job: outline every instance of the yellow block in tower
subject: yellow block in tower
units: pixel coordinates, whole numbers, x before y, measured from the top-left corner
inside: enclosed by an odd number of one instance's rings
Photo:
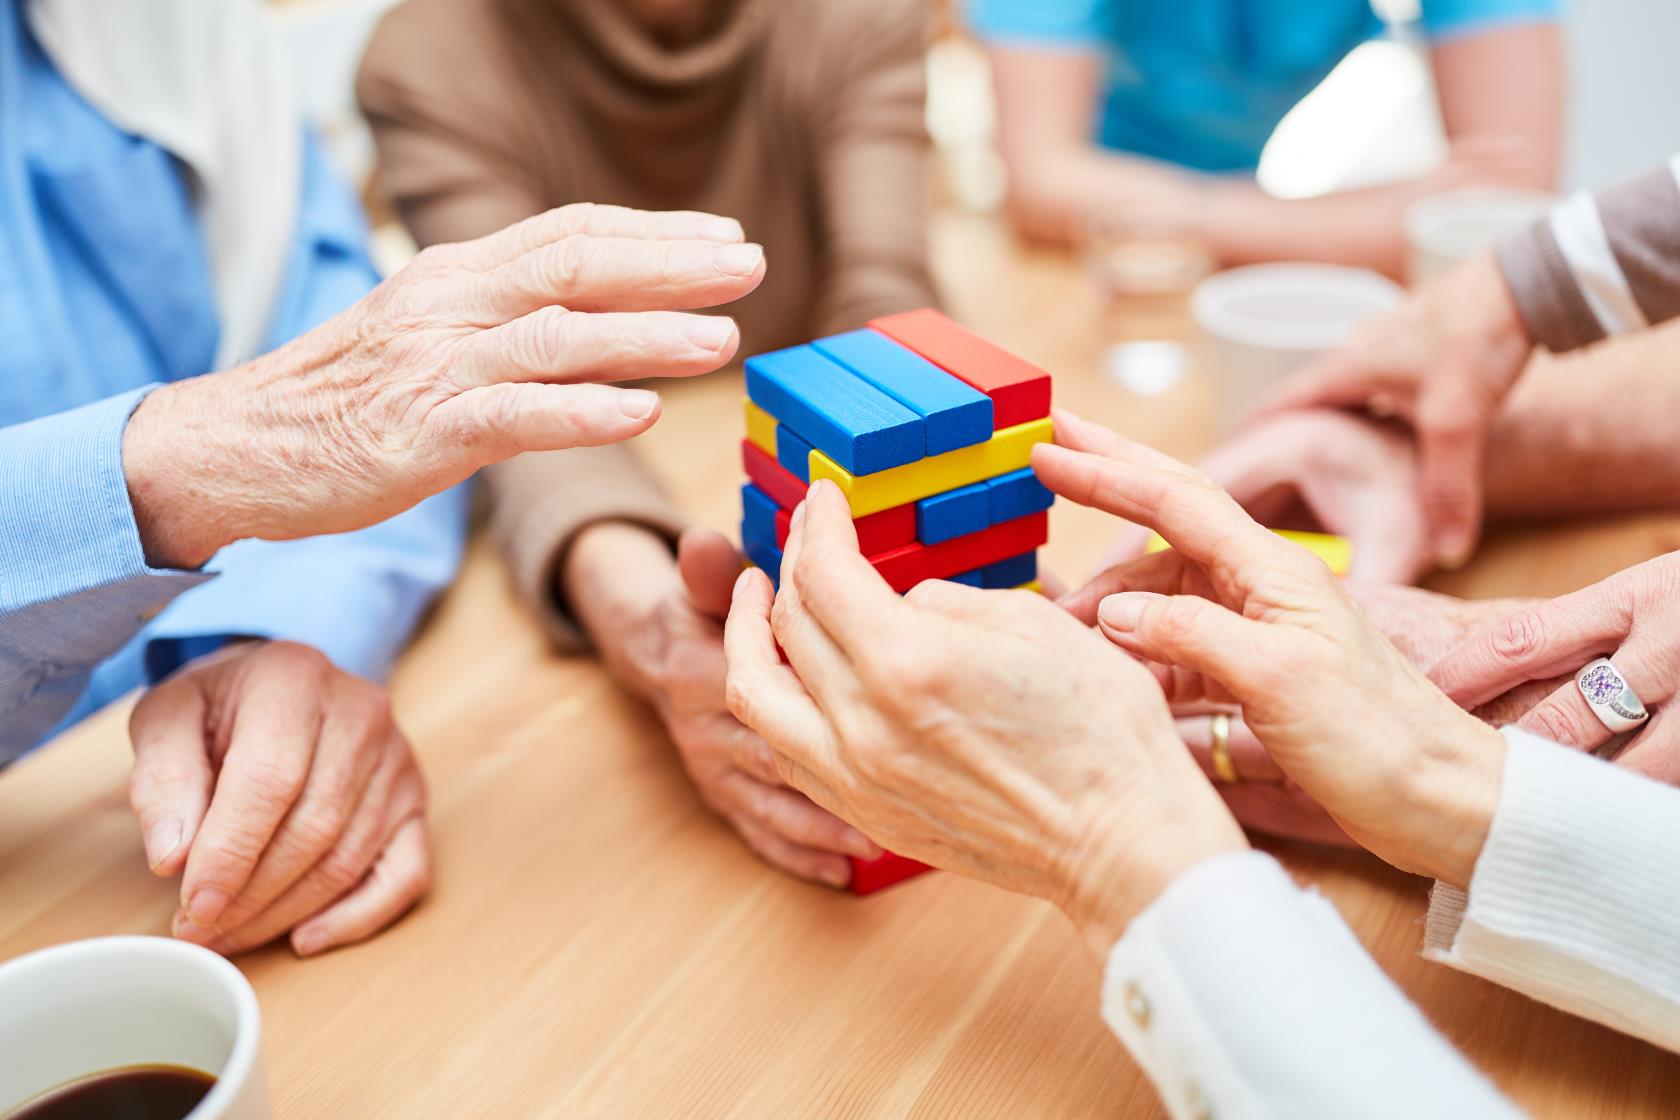
[[[996,431],[990,440],[871,474],[853,475],[820,450],[812,450],[809,459],[811,482],[827,478],[837,483],[848,498],[854,519],[1014,471],[1029,465],[1032,445],[1052,440],[1052,421],[1048,417]]]
[[[749,441],[774,459],[777,455],[777,420],[750,399],[744,398],[744,406],[746,437]]]
[[[1276,535],[1300,545],[1310,551],[1327,565],[1334,575],[1345,577],[1351,568],[1352,546],[1350,541],[1340,536],[1313,532],[1285,530],[1273,530]],[[1158,534],[1151,534],[1145,550],[1149,553],[1163,551],[1170,547]]]

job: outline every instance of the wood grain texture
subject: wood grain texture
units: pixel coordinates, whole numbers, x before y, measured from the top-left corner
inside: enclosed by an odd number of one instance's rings
[[[939,873],[864,899],[791,882],[762,867],[698,802],[656,720],[585,659],[555,659],[514,604],[495,559],[481,546],[395,677],[395,707],[428,772],[439,873],[431,899],[377,941],[304,963],[275,948],[239,960],[262,999],[269,1071],[279,1120],[388,1117],[1067,1118],[1163,1116],[1154,1092],[1097,1019],[1097,976],[1063,919],[1047,905]],[[1680,1059],[1418,958],[1426,884],[1358,854],[1268,843],[1297,877],[1325,892],[1389,974],[1466,1055],[1535,1116],[1587,1120],[1680,1115]],[[74,937],[167,930],[175,888],[148,875],[123,785],[130,759],[120,706],[0,775],[0,959]],[[1200,377],[1161,397],[1132,398],[1101,374],[1102,313],[1066,257],[1018,251],[989,221],[946,218],[934,229],[937,260],[955,314],[1056,374],[1062,403],[1184,457],[1204,450],[1210,399]],[[1502,531],[1472,566],[1438,582],[1462,594],[1559,594],[1680,543],[1680,517]],[[667,388],[665,416],[642,443],[674,494],[705,524],[730,529],[738,517],[740,377],[723,374]],[[1060,502],[1045,559],[1066,578],[1082,577],[1115,532],[1111,520]],[[1118,319],[1120,337],[1170,338],[1185,330],[1182,304],[1138,302]]]

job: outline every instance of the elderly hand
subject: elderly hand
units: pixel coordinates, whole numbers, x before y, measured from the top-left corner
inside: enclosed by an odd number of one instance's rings
[[[796,876],[844,889],[852,873],[846,855],[871,860],[882,853],[869,839],[781,781],[766,743],[737,720],[726,705],[723,627],[733,582],[743,566],[739,552],[717,533],[693,530],[683,536],[674,566],[664,541],[633,525],[608,522],[584,530],[569,552],[562,577],[564,598],[579,616],[617,679],[654,705],[704,803],[732,826],[754,853],[771,865]]]
[[[1663,706],[1680,691],[1680,553],[1670,553],[1629,568],[1585,589],[1541,603],[1489,625],[1467,639],[1432,669],[1431,678],[1459,703],[1472,706],[1530,682],[1546,681],[1548,694],[1517,721],[1518,726],[1562,744],[1595,751],[1612,741],[1612,733],[1593,713],[1575,682],[1574,673],[1598,657],[1609,657],[1652,714],[1615,756],[1617,763],[1669,783],[1680,782],[1680,727]]]
[[[1209,479],[1184,465],[1063,412],[1056,415],[1057,444],[1035,447],[1032,463],[1042,482],[1064,497],[1152,527],[1175,547],[1107,573],[1097,619],[1105,636],[1152,665],[1174,701],[1236,702],[1269,756],[1354,839],[1391,863],[1460,885],[1467,883],[1498,800],[1504,753],[1503,739],[1442,695],[1362,614],[1346,589],[1318,559],[1257,525]]]
[[[1146,671],[1041,596],[1027,592],[987,592],[940,581],[924,582],[901,600],[859,554],[847,504],[833,483],[818,482],[795,515],[774,606],[768,577],[752,569],[739,577],[727,629],[730,707],[769,742],[785,779],[895,852],[1057,902],[1075,919],[1099,952],[1176,876],[1206,857],[1245,845],[1240,831],[1182,748],[1159,690]],[[792,667],[776,654],[778,639]]]
[[[1390,424],[1331,410],[1307,409],[1263,418],[1236,433],[1202,460],[1199,466],[1261,524],[1278,529],[1298,529],[1338,534],[1352,542],[1351,579],[1385,583],[1410,583],[1432,566],[1427,527],[1419,501],[1416,456],[1410,440]],[[1117,540],[1106,561],[1111,564],[1143,554],[1150,532],[1134,525]]]
[[[1379,416],[1399,415],[1414,426],[1419,451],[1420,499],[1428,521],[1430,550],[1435,561],[1452,568],[1463,563],[1474,549],[1481,522],[1482,453],[1486,432],[1523,369],[1533,345],[1492,254],[1473,259],[1418,292],[1398,308],[1363,327],[1346,347],[1313,363],[1288,382],[1268,405],[1268,411],[1323,407],[1364,408]]]
[[[147,557],[156,565],[199,566],[220,547],[242,537],[285,539],[356,529],[385,519],[495,463],[524,451],[607,443],[635,436],[656,421],[660,401],[654,393],[595,384],[632,378],[696,375],[722,366],[735,353],[739,336],[731,320],[676,312],[730,302],[755,288],[765,272],[762,249],[744,243],[734,221],[696,213],[651,213],[578,204],[551,211],[474,242],[433,247],[338,317],[280,349],[239,368],[161,387],[143,400],[124,431],[123,462]]]
[[[148,862],[160,877],[184,872],[174,933],[228,955],[259,946],[289,932],[294,952],[309,955],[369,937],[399,918],[429,889],[430,857],[424,823],[424,781],[380,687],[334,668],[321,653],[290,642],[238,644],[186,666],[145,695],[129,721],[135,754],[130,796],[141,825]]]

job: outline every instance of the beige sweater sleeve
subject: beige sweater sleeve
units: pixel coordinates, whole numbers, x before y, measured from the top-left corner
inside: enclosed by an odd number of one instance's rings
[[[1594,194],[1582,191],[1558,204],[1547,217],[1496,246],[1497,257],[1529,332],[1536,342],[1557,353],[1578,348],[1617,334],[1640,329],[1680,315],[1680,159]]]
[[[497,114],[494,78],[479,74],[460,90],[446,78],[449,68],[419,65],[433,37],[410,25],[401,6],[384,20],[371,42],[358,77],[357,92],[378,144],[380,178],[400,216],[421,246],[479,237],[543,210],[544,200],[513,153],[518,147],[517,125]],[[560,649],[573,652],[588,641],[558,596],[555,573],[570,543],[586,526],[613,519],[643,525],[673,543],[685,525],[681,517],[628,445],[525,455],[488,469],[479,477],[492,537],[507,563],[516,590]],[[409,77],[423,72],[439,79],[413,83]]]
[[[819,300],[813,322],[819,335],[859,328],[872,317],[938,304],[928,261],[927,232],[930,222],[929,142],[924,123],[927,20],[926,4],[894,1],[864,5],[881,10],[848,16],[856,41],[827,55],[845,66],[821,97],[823,108],[815,129],[819,180],[823,192],[822,257],[828,264],[819,280]]]

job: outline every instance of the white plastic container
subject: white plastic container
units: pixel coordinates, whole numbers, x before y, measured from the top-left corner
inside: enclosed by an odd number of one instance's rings
[[[1558,198],[1546,192],[1505,188],[1467,188],[1419,198],[1406,209],[1405,227],[1409,248],[1407,279],[1414,289],[1484,250],[1504,236],[1518,231],[1544,215]]]
[[[1240,267],[1211,277],[1196,288],[1191,297],[1191,314],[1208,343],[1215,389],[1215,422],[1221,434],[1245,418],[1276,386],[1309,361],[1346,343],[1361,323],[1400,304],[1405,292],[1388,278],[1366,270],[1310,263],[1277,263]]]

